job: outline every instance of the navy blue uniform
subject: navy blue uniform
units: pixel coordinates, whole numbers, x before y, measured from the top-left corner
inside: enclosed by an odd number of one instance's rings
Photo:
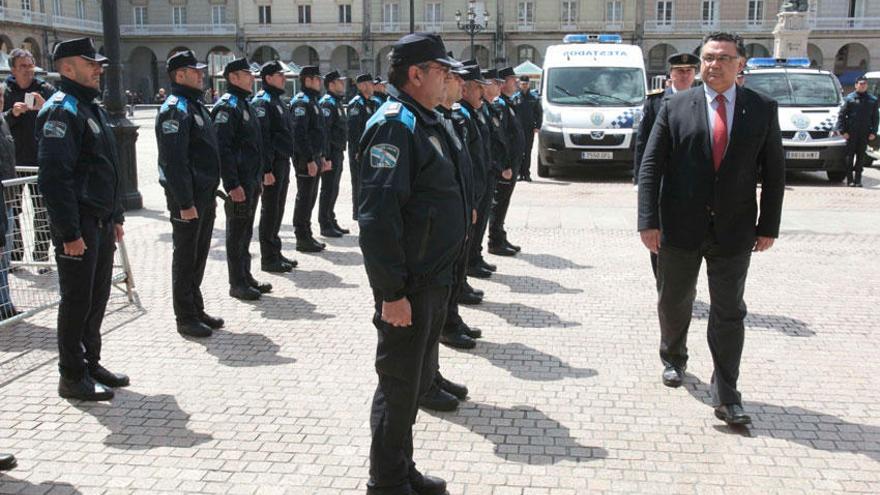
[[[498,118],[500,122],[499,128],[506,138],[503,169],[512,168],[512,176],[510,180],[499,176],[495,191],[494,202],[491,215],[489,229],[489,246],[504,246],[507,242],[507,235],[504,229],[504,224],[512,196],[523,160],[525,141],[523,130],[518,119],[510,97],[501,94],[492,104],[493,110],[493,119]]]
[[[290,160],[294,153],[293,132],[289,109],[281,99],[285,91],[264,83],[263,88],[252,98],[252,105],[260,122],[264,149],[268,155],[266,172],[271,172],[276,180],[274,184],[263,188],[259,229],[261,256],[261,263],[264,267],[282,261],[282,243],[279,234],[284,212],[290,180]]]
[[[483,260],[481,254],[483,241],[488,224],[488,219],[498,175],[500,171],[500,162],[493,158],[493,124],[488,105],[485,100],[479,109],[474,109],[468,102],[461,100],[461,111],[467,113],[471,127],[477,131],[469,134],[468,146],[474,170],[475,207],[477,211],[477,221],[473,228],[473,237],[469,244],[469,254],[468,261],[471,266],[476,266]]]
[[[297,180],[297,192],[294,211],[293,224],[297,239],[312,238],[311,223],[312,214],[318,195],[319,178],[322,161],[326,156],[327,145],[324,118],[319,106],[320,92],[305,88],[291,102],[295,148],[294,159],[294,168]],[[318,173],[314,176],[308,176],[308,162],[314,162],[318,168]]]
[[[863,168],[866,164],[870,164],[870,159],[865,152],[868,144],[870,133],[876,135],[878,131],[878,101],[876,97],[867,93],[852,92],[845,98],[839,113],[837,126],[839,131],[848,135],[846,159],[848,168],[847,179],[848,183],[861,184],[861,179]]]
[[[218,140],[210,114],[201,102],[202,91],[172,83],[171,92],[160,109],[156,119],[155,130],[159,154],[159,180],[164,189],[172,227],[173,254],[172,259],[172,297],[175,316],[178,323],[195,323],[204,311],[204,300],[200,289],[209,252],[216,212],[215,193],[220,181],[220,160]],[[190,220],[181,219],[180,211],[196,207],[198,218]]]
[[[347,118],[341,102],[337,96],[327,93],[319,102],[324,119],[324,123],[327,134],[327,157],[332,163],[332,170],[321,174],[321,180],[318,217],[320,227],[324,229],[328,228],[332,230],[336,224],[336,216],[334,210],[339,191],[339,186],[342,175],[344,156],[348,139]]]
[[[518,91],[513,98],[514,106],[517,116],[524,133],[524,146],[523,161],[519,171],[519,177],[523,179],[531,179],[530,165],[535,133],[534,130],[540,128],[542,124],[542,108],[539,94],[534,90],[530,90],[526,92]]]
[[[115,243],[115,225],[124,222],[120,196],[119,165],[116,141],[105,110],[95,101],[100,92],[62,77],[59,91],[52,96],[39,112],[36,123],[37,155],[39,166],[38,181],[48,210],[59,278],[61,297],[58,313],[59,369],[63,379],[81,381],[87,368],[97,366],[100,360],[101,342],[100,330],[110,292]],[[65,255],[63,244],[82,238],[87,248],[81,256]]]
[[[227,262],[230,286],[239,288],[252,286],[250,243],[253,235],[253,224],[261,190],[264,171],[268,170],[268,154],[264,153],[261,126],[254,109],[248,100],[251,93],[231,85],[228,92],[221,96],[211,113],[217,131],[221,163],[221,175],[223,186],[227,193],[240,186],[245,192],[245,201],[237,204],[230,199],[225,202]]]
[[[350,100],[348,107],[348,119],[347,123],[348,137],[348,151],[352,189],[353,220],[357,220],[358,196],[360,187],[359,176],[359,168],[360,158],[358,155],[358,149],[361,137],[368,121],[378,107],[375,100],[371,98],[367,98],[360,93]]]

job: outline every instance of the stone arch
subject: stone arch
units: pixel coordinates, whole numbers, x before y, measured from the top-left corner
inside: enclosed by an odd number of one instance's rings
[[[474,44],[472,54],[471,49],[469,46],[462,51],[462,60],[476,59],[477,63],[482,67],[489,67],[495,65],[491,63],[491,55],[488,48],[479,44]]]
[[[6,67],[8,64],[8,54],[14,46],[12,43],[11,39],[4,34],[0,34],[0,68]]]
[[[316,49],[308,45],[302,45],[293,50],[292,57],[293,62],[300,66],[312,65],[317,66],[320,64],[320,58]]]
[[[205,54],[205,62],[208,66],[208,76],[213,77],[222,71],[226,64],[235,59],[235,55],[233,51],[224,46],[215,46]]]
[[[392,50],[392,46],[386,46],[381,49],[378,53],[376,59],[376,71],[373,75],[375,77],[386,78],[387,76],[388,69],[390,65],[388,58],[388,56]]]
[[[528,44],[523,44],[516,47],[514,58],[514,65],[518,65],[528,60],[537,65],[542,66],[542,54],[535,46]]]
[[[276,49],[267,45],[261,45],[254,50],[250,58],[250,62],[254,62],[260,65],[267,62],[280,59],[280,55]]]
[[[666,74],[667,59],[671,56],[676,53],[675,47],[666,43],[660,43],[651,48],[648,52],[647,63],[647,70],[650,76]]]
[[[139,91],[144,97],[145,101],[151,101],[153,96],[157,93],[159,86],[159,74],[157,58],[155,54],[150,48],[143,46],[137,46],[131,53],[129,57],[127,70],[125,72],[125,77],[127,80],[125,87],[130,90]]]
[[[42,66],[42,55],[39,43],[32,37],[28,37],[22,42],[20,46],[25,49],[29,51],[33,56],[35,65],[39,67]]]
[[[746,58],[761,57],[770,57],[771,55],[770,51],[767,47],[762,44],[758,43],[750,43],[745,45]]]
[[[823,65],[823,54],[821,49],[815,44],[809,43],[807,49],[808,57],[811,63],[811,67],[822,69]]]
[[[844,72],[856,70],[866,71],[870,64],[870,57],[868,49],[860,43],[854,42],[842,46],[838,51],[835,58],[834,70],[835,74],[842,75]]]
[[[360,70],[360,57],[356,49],[348,45],[340,45],[333,50],[330,58],[331,68],[340,71],[343,75],[350,76],[357,74]]]

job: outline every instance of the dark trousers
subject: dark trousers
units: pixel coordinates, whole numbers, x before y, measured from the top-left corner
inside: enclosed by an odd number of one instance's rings
[[[449,293],[449,287],[431,287],[407,296],[412,308],[412,325],[408,327],[394,327],[380,320],[382,300],[374,293],[376,312],[372,321],[377,328],[378,338],[375,366],[378,377],[378,384],[372,404],[370,422],[372,434],[370,453],[370,481],[368,486],[373,489],[384,489],[391,493],[397,489],[402,491],[407,487],[410,470],[414,468],[412,429],[418,410],[418,399],[430,386],[433,379],[439,337],[446,315],[446,306]]]
[[[847,182],[859,184],[861,183],[863,168],[871,163],[871,159],[866,153],[867,144],[868,144],[867,136],[859,136],[851,135],[847,145],[845,158],[847,167]]]
[[[472,239],[469,245],[470,251],[468,259],[468,263],[472,265],[477,263],[482,260],[482,247],[488,226],[490,213],[497,180],[493,172],[490,171],[487,178],[486,187],[477,206],[477,222],[474,226]]]
[[[320,174],[313,176],[308,176],[306,163],[302,163],[295,167],[297,188],[297,191],[294,208],[293,222],[296,238],[312,237],[311,224],[312,213],[318,196]]]
[[[28,184],[33,210],[33,235],[35,243],[32,254],[34,261],[49,261],[48,253],[51,241],[48,213],[37,183]],[[15,225],[11,254],[11,260],[20,261],[24,259],[25,244],[22,235],[20,216],[24,205],[20,202],[24,199],[23,188],[18,188],[14,204],[12,208]]]
[[[258,228],[262,263],[267,264],[275,263],[281,260],[282,248],[282,242],[279,235],[284,213],[290,181],[290,166],[288,158],[283,160],[276,160],[273,166],[275,182],[272,186],[264,186],[262,194],[260,223]]]
[[[244,185],[246,200],[241,203],[235,203],[230,200],[225,201],[226,225],[226,239],[227,261],[229,276],[229,282],[232,287],[247,287],[252,279],[251,268],[251,255],[249,248],[253,235],[253,228],[257,205],[259,201],[261,188],[260,184]]]
[[[355,157],[357,142],[353,146],[350,142],[348,151],[350,174],[352,189],[352,217],[354,221],[358,221],[358,216],[360,181],[359,173],[360,169],[360,165]]]
[[[80,219],[81,236],[87,248],[82,256],[64,255],[63,240],[53,237],[61,294],[58,316],[59,370],[62,377],[73,380],[81,379],[88,365],[96,365],[100,362],[101,344],[100,331],[111,288],[111,280],[115,248],[115,228],[111,221],[81,214]]]
[[[524,178],[531,178],[531,166],[532,152],[535,134],[533,130],[529,129],[525,133],[525,152],[519,172],[519,177]]]
[[[489,245],[498,245],[503,244],[506,240],[506,233],[504,225],[513,192],[516,185],[516,175],[510,179],[498,178],[495,190],[493,203],[489,223]]]
[[[696,285],[702,261],[706,259],[710,299],[710,309],[707,337],[714,364],[711,387],[713,399],[716,405],[742,403],[737,387],[737,382],[744,339],[744,319],[747,313],[743,298],[751,252],[730,255],[721,253],[712,232],[697,250],[687,250],[665,245],[661,246],[657,264],[658,310],[661,333],[660,356],[665,365],[671,365],[684,369],[688,359],[686,343],[696,292]]]
[[[319,224],[322,228],[333,227],[336,222],[335,205],[338,197],[341,178],[343,170],[343,159],[344,153],[342,149],[331,153],[332,169],[320,175],[320,190],[318,219]]]
[[[172,262],[172,296],[174,313],[178,323],[195,321],[204,310],[204,302],[200,288],[203,279],[211,242],[216,213],[216,204],[214,199],[195,205],[199,218],[191,220],[183,220],[180,216],[180,208],[166,192],[166,200],[170,215],[173,247]]]
[[[447,314],[445,323],[443,329],[443,334],[458,334],[463,321],[459,313],[459,308],[458,299],[464,289],[464,285],[467,279],[467,270],[470,254],[470,245],[473,240],[473,226],[468,231],[468,238],[462,250],[454,265],[454,281],[450,291],[449,301],[447,305]]]

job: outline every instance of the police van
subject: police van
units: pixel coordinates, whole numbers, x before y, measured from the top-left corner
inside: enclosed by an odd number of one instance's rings
[[[563,44],[548,47],[545,56],[541,96],[543,111],[543,122],[539,133],[538,176],[549,177],[551,169],[567,167],[616,167],[631,170],[635,145],[635,134],[640,121],[647,88],[646,74],[642,50],[638,46],[623,44],[621,36],[608,34],[594,35],[566,35]]]
[[[865,76],[868,80],[868,92],[880,100],[880,71],[866,73]],[[867,154],[874,160],[880,160],[880,138],[875,138],[875,140],[868,142]]]
[[[806,58],[775,59],[771,58],[752,58],[747,61],[744,86],[775,99],[779,103],[778,116],[785,155],[786,170],[805,171],[825,171],[829,180],[833,182],[841,182],[846,176],[845,154],[846,140],[835,130],[842,99],[842,88],[836,76],[828,71],[810,68],[810,61]]]

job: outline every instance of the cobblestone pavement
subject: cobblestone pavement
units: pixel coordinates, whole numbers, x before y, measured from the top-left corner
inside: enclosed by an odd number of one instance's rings
[[[714,419],[706,391],[712,365],[705,338],[708,296],[703,279],[697,296],[686,387],[674,390],[661,386],[655,299],[648,258],[635,233],[635,192],[621,174],[579,174],[518,185],[511,214],[511,238],[524,249],[515,259],[492,258],[500,270],[492,279],[472,281],[488,295],[484,305],[462,309],[464,318],[486,335],[472,352],[441,348],[443,374],[470,386],[471,397],[456,413],[420,413],[415,429],[416,459],[422,470],[447,478],[453,494],[712,493],[880,493],[880,312],[877,295],[880,290],[880,169],[870,169],[861,190],[831,186],[818,174],[792,174],[786,198],[782,237],[771,252],[754,256],[747,292],[750,314],[740,382],[746,409],[755,419],[751,430],[734,431]],[[105,322],[104,364],[132,375],[132,386],[119,391],[112,403],[88,404],[58,399],[54,310],[0,330],[0,451],[14,452],[21,460],[18,469],[0,475],[0,493],[105,494],[209,493],[260,494],[363,493],[367,476],[368,406],[376,381],[372,363],[375,346],[371,304],[356,235],[329,241],[326,253],[296,256],[301,267],[285,277],[254,272],[276,288],[258,303],[238,302],[227,297],[223,220],[219,217],[205,285],[209,311],[226,317],[226,328],[205,341],[185,340],[175,332],[170,299],[170,228],[156,176],[156,153],[150,112],[135,119],[142,125],[138,147],[140,185],[146,208],[128,215],[126,239],[142,304],[140,309],[114,294]],[[347,187],[340,196],[341,224],[351,227]],[[289,209],[282,236],[293,255]]]

